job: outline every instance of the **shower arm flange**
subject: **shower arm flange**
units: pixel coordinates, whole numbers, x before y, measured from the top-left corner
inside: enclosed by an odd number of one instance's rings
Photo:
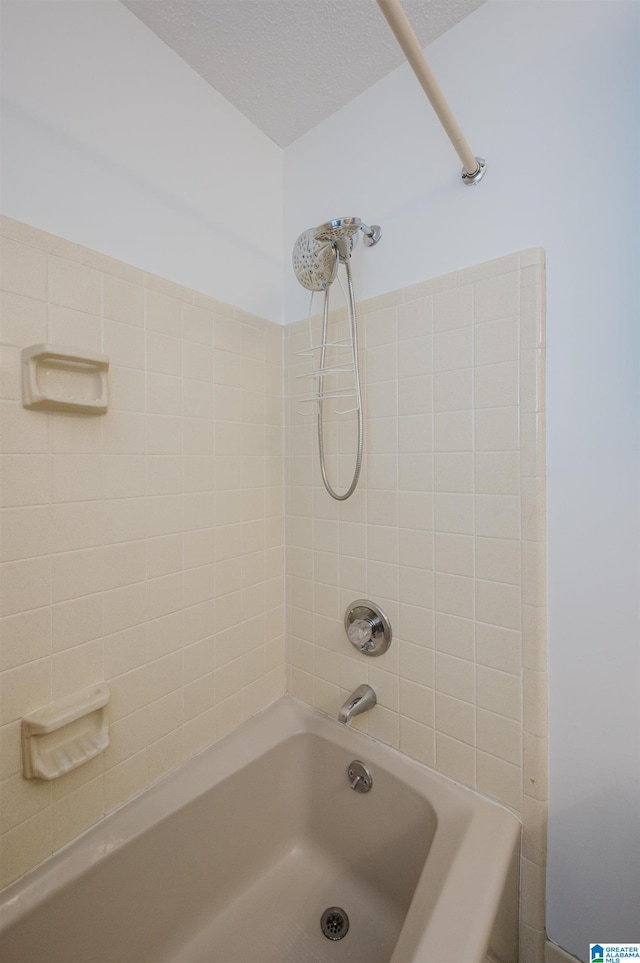
[[[378,225],[374,225],[368,226],[362,223],[361,228],[364,235],[364,244],[368,247],[374,246],[381,239],[382,233],[382,228]]]
[[[461,177],[465,184],[472,185],[479,183],[482,179],[486,171],[486,161],[482,158],[476,156],[475,159],[478,165],[476,170],[472,172],[467,171],[463,166]]]

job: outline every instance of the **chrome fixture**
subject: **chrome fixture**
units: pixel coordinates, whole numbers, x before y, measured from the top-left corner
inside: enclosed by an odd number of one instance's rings
[[[363,684],[358,687],[346,701],[341,708],[338,715],[338,721],[347,726],[353,717],[371,709],[376,705],[377,700],[375,692],[368,684]]]
[[[392,632],[390,621],[384,611],[374,603],[363,599],[358,599],[349,606],[345,614],[344,624],[347,636],[354,647],[364,655],[377,657],[385,653],[391,644]]]
[[[357,487],[361,469],[363,452],[363,419],[358,352],[358,339],[356,309],[350,263],[352,253],[362,232],[367,246],[374,246],[383,234],[379,225],[368,226],[357,217],[344,217],[332,220],[302,233],[295,243],[292,256],[294,273],[301,284],[311,292],[324,291],[323,317],[319,361],[309,376],[317,379],[317,393],[314,398],[318,405],[317,427],[321,473],[324,486],[330,496],[339,501],[347,500]],[[343,494],[338,494],[328,479],[324,446],[324,403],[326,397],[341,397],[347,394],[356,398],[351,411],[357,411],[357,441],[356,462],[351,483]],[[353,389],[345,393],[339,389],[325,390],[325,378],[336,373],[343,374],[349,365],[326,366],[326,353],[328,342],[329,290],[337,275],[339,263],[344,265],[347,279],[350,338],[346,346],[351,348],[351,365],[353,372]],[[308,350],[314,351],[313,343]]]
[[[349,765],[347,772],[351,783],[351,788],[355,791],[361,793],[366,793],[371,790],[373,781],[371,773],[367,765],[359,760],[353,760]]]

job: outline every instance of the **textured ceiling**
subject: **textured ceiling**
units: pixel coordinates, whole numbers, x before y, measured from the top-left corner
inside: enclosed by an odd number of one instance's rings
[[[283,148],[340,108],[403,62],[403,55],[374,0],[122,0],[123,4],[241,112]],[[481,5],[486,0],[404,0],[403,6],[423,48]]]

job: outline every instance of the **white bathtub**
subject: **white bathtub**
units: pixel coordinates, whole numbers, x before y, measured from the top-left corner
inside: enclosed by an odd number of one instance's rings
[[[0,957],[12,963],[314,963],[482,963],[519,836],[519,823],[512,814],[360,733],[286,697],[106,819],[19,882],[4,890],[0,904]],[[321,913],[331,905],[345,909],[351,925],[340,941],[327,940],[320,928]],[[352,791],[346,770],[353,759],[363,760],[372,770],[373,787],[367,794]]]

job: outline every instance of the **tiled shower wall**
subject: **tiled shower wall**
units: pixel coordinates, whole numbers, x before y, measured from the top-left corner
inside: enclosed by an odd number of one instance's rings
[[[373,299],[360,305],[361,368],[365,391],[365,457],[361,482],[353,497],[339,504],[323,489],[317,460],[313,406],[300,400],[313,394],[316,382],[300,376],[311,370],[309,331],[305,320],[286,329],[288,390],[287,441],[287,566],[289,691],[335,717],[347,694],[367,680],[376,690],[379,705],[353,723],[461,783],[501,801],[521,815],[524,826],[521,890],[520,961],[543,960],[546,791],[546,716],[543,323],[543,252],[530,250]],[[379,602],[391,619],[395,639],[386,655],[369,660],[350,646],[342,624],[347,605],[360,597]],[[347,488],[354,465],[355,422],[352,414],[341,429],[335,416],[326,429],[329,472],[339,492]],[[348,334],[343,308],[332,315],[330,340],[339,341]],[[344,348],[330,349],[328,364],[344,361]],[[327,409],[351,407],[353,401],[326,401]],[[321,332],[316,318],[311,339],[317,344]]]
[[[285,692],[283,624],[282,328],[71,243],[2,218],[0,633],[0,887],[18,876],[168,770]],[[55,782],[27,781],[21,776],[20,719],[27,712],[103,679],[111,686],[111,744],[103,755]],[[45,342],[104,352],[111,358],[109,412],[104,416],[27,411],[21,405],[20,352],[23,346]]]

